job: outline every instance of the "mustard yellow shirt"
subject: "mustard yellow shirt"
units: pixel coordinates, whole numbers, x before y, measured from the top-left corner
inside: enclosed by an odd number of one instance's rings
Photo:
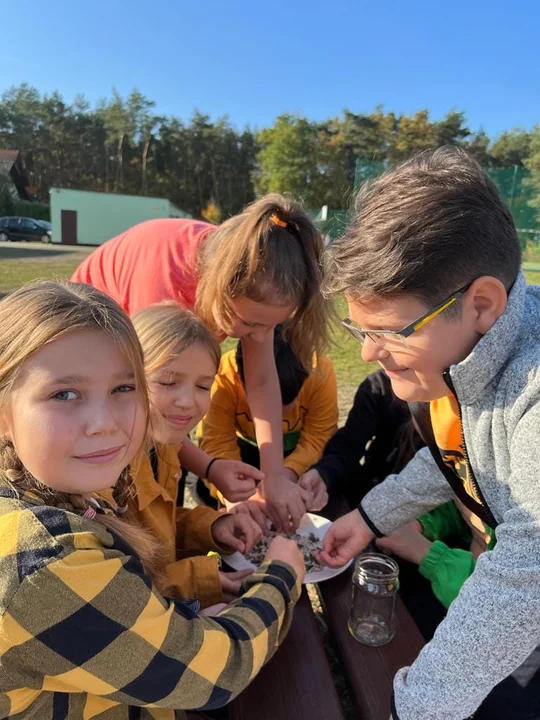
[[[288,407],[283,417],[284,448],[291,438],[296,446],[292,453],[285,458],[284,465],[300,476],[320,459],[327,441],[336,432],[338,419],[337,387],[335,374],[331,359],[324,357],[314,357],[312,369],[292,407]],[[212,400],[210,410],[199,425],[197,432],[199,443],[203,450],[214,457],[241,460],[240,451],[237,442],[237,436],[255,444],[255,429],[245,390],[238,371],[234,350],[223,355],[217,376],[212,388]]]
[[[210,527],[222,514],[207,507],[199,506],[193,509],[176,506],[181,476],[181,468],[178,456],[179,446],[160,446],[157,452],[158,462],[158,477],[156,482],[148,453],[141,453],[132,464],[132,475],[136,492],[130,504],[141,524],[152,531],[161,541],[167,554],[166,572],[173,592],[178,599],[198,598],[203,608],[222,601],[218,558],[206,555],[211,550],[230,555],[230,551],[214,543]]]

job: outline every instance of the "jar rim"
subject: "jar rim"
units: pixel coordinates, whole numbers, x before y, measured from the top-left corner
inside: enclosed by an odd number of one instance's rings
[[[397,580],[399,573],[399,567],[394,559],[385,554],[379,553],[363,553],[356,557],[355,566],[355,574],[371,582],[385,582]]]

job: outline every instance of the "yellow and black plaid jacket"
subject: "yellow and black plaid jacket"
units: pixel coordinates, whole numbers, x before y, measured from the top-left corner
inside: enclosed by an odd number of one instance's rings
[[[213,709],[224,705],[247,686],[286,635],[301,586],[289,565],[278,562],[267,564],[247,580],[245,594],[216,618],[201,618],[183,604],[167,601],[156,591],[138,559],[126,543],[99,524],[69,510],[46,505],[30,492],[18,497],[12,489],[0,483],[0,718],[35,718],[41,720],[136,720],[183,718],[185,709]]]

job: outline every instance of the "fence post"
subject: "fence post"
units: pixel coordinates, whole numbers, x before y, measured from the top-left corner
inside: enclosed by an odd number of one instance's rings
[[[516,179],[517,175],[518,167],[519,166],[515,165],[513,167],[513,175],[510,200],[509,207],[511,212],[513,210],[513,206],[515,194]]]

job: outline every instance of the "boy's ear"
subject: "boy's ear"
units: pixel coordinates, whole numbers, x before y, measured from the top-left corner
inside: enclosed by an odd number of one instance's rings
[[[483,335],[489,331],[496,321],[503,313],[506,307],[508,298],[506,289],[503,283],[498,279],[492,276],[482,276],[473,282],[467,294],[467,300],[475,314],[477,332]]]

